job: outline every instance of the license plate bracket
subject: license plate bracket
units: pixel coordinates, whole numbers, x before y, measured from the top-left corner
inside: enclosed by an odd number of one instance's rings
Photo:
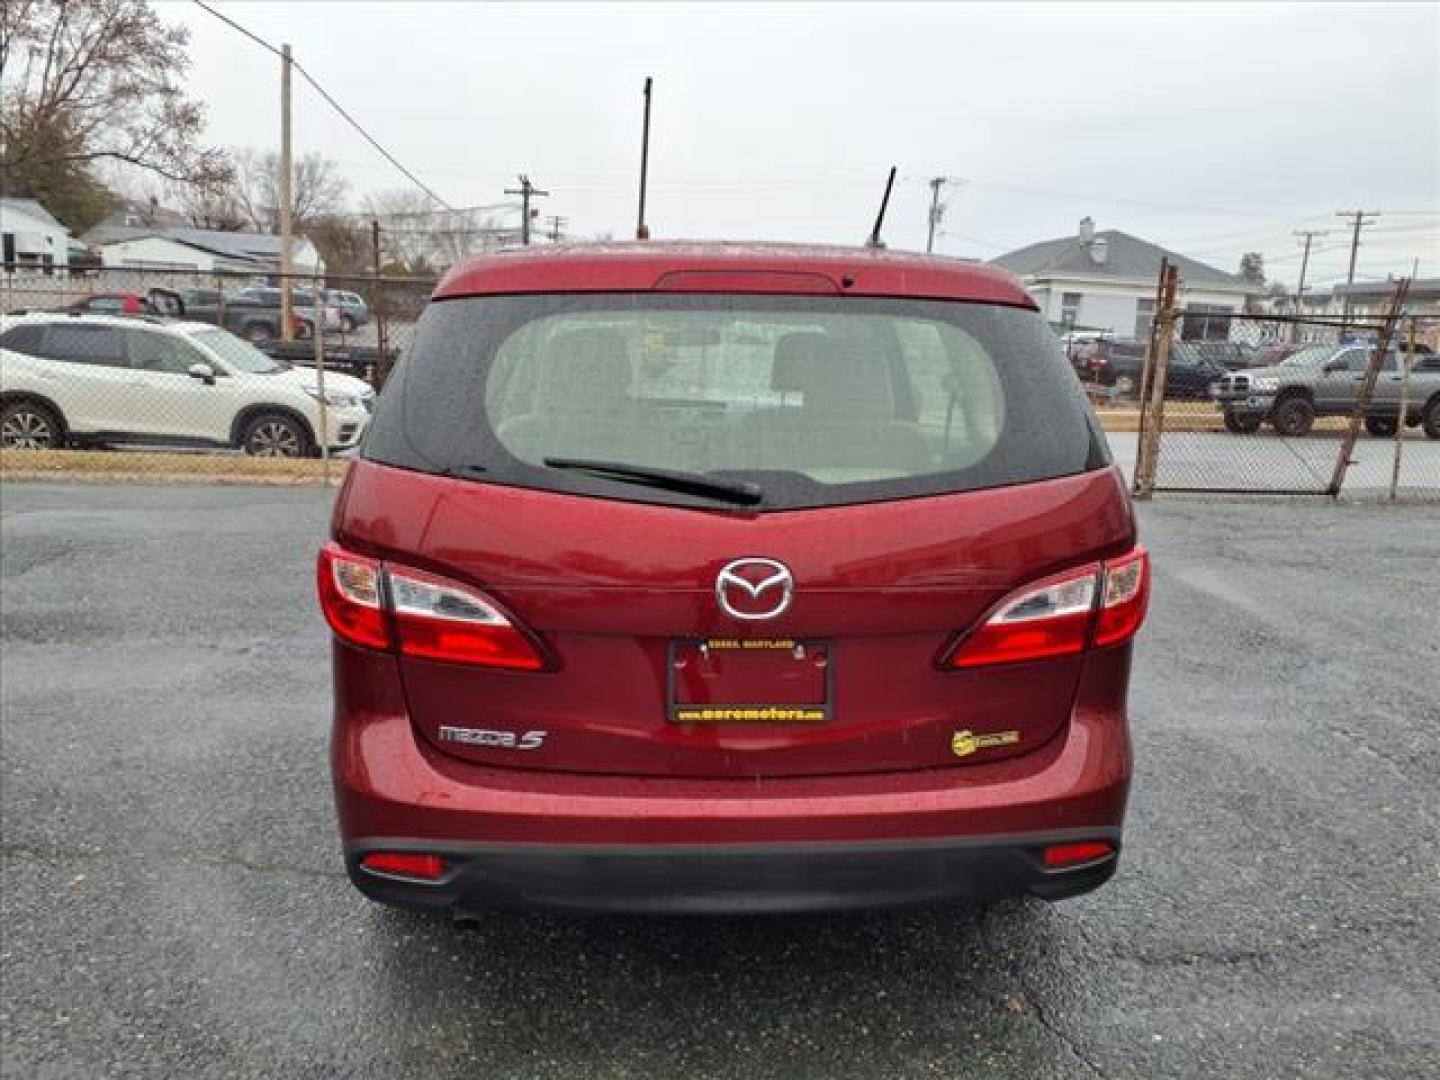
[[[749,723],[822,723],[832,718],[834,649],[829,641],[761,638],[710,638],[671,641],[667,658],[667,711],[670,722],[682,724]]]

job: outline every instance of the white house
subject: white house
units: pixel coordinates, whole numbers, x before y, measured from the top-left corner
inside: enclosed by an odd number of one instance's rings
[[[108,226],[97,227],[84,238],[99,254],[102,265],[108,268],[187,270],[205,273],[223,271],[262,274],[277,273],[280,268],[281,237],[272,234],[222,231],[173,226]],[[292,265],[297,274],[323,274],[324,264],[312,242],[303,236],[295,236],[292,247]]]
[[[1247,297],[1261,291],[1240,278],[1115,229],[1096,232],[1092,218],[1083,219],[1076,235],[1032,244],[994,259],[992,263],[1019,276],[1047,319],[1065,327],[1103,330],[1117,337],[1143,339],[1148,337],[1162,258],[1178,266],[1181,283],[1180,308],[1189,315],[1181,321],[1182,337],[1193,340],[1228,338],[1230,328],[1228,315],[1243,312]]]
[[[6,272],[31,272],[54,273],[56,268],[65,268],[69,261],[70,231],[32,198],[0,197],[0,239],[3,243],[3,264]]]

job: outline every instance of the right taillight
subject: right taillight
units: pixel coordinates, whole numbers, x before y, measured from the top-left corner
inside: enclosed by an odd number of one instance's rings
[[[1125,556],[1058,575],[1026,587],[1006,598],[982,624],[963,638],[948,656],[948,667],[971,668],[1080,654],[1088,647],[1115,645],[1131,637],[1143,622],[1148,596],[1148,554],[1138,546]]]
[[[474,588],[430,573],[361,556],[329,542],[320,550],[318,562],[318,589],[321,607],[331,628],[342,640],[362,647],[392,650],[411,657],[517,670],[541,670],[546,663],[531,639],[508,618],[493,600]]]
[[[1148,552],[1138,545],[1134,550],[1119,559],[1106,561],[1104,571],[1104,584],[1097,613],[1093,644],[1098,647],[1118,644],[1133,636],[1142,624],[1146,613],[1149,589],[1149,567]]]

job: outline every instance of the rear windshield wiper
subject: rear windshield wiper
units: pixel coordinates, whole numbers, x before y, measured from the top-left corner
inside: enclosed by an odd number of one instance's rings
[[[550,468],[588,473],[602,478],[638,484],[746,505],[757,505],[763,501],[763,491],[758,485],[744,481],[718,479],[699,474],[667,470],[619,462],[580,458],[546,457],[543,463]]]

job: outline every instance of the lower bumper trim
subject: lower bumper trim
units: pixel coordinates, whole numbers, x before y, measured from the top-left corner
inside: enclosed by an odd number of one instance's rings
[[[494,909],[543,909],[578,913],[729,914],[803,912],[986,901],[1027,894],[1054,901],[1090,891],[1111,878],[1118,864],[1119,830],[1103,828],[957,840],[847,843],[719,845],[574,845],[500,844],[462,845],[382,838],[347,846],[347,870],[355,886],[372,900],[469,920]],[[436,853],[445,860],[446,872],[438,882],[424,882],[371,871],[359,865],[365,854],[378,850]],[[1079,840],[1106,840],[1116,849],[1104,858],[1063,868],[1045,868],[1040,854],[1046,846]]]

